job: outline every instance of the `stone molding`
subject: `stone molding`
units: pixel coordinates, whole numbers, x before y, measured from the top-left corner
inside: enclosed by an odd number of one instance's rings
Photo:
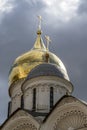
[[[41,84],[45,84],[43,85],[49,84],[47,85],[52,84],[56,84],[60,86],[65,88],[65,89],[69,91],[70,94],[73,90],[73,87],[71,83],[69,81],[53,76],[42,76],[40,77],[34,78],[27,81],[23,83],[22,88],[23,92],[24,91],[28,88],[31,88],[31,85],[33,88],[33,84],[35,86],[36,84],[36,87],[38,83],[38,85]]]

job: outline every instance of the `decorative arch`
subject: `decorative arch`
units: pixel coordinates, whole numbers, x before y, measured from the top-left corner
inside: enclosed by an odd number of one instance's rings
[[[83,103],[77,99],[73,97],[67,97],[66,99],[62,99],[57,105],[54,109],[50,114],[46,120],[45,121],[43,125],[43,126],[45,129],[46,130],[50,129],[51,130],[70,130],[72,127],[72,130],[76,130],[79,129],[77,130],[81,129],[82,130],[83,128],[87,129],[87,106]]]
[[[9,121],[2,129],[3,130],[38,130],[39,128],[39,123],[35,120],[32,118],[28,116],[29,117],[23,116],[25,117],[19,117]]]

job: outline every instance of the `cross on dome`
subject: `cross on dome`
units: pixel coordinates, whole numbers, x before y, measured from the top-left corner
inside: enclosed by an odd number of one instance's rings
[[[45,34],[46,43],[46,47],[48,51],[49,49],[49,44],[51,41],[50,37],[46,35]]]
[[[42,17],[39,15],[37,16],[39,21],[38,29],[41,30],[41,25]]]

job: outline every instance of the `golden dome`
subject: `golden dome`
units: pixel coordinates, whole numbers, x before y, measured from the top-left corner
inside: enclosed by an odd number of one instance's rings
[[[42,40],[41,36],[41,32],[39,29],[37,33],[37,38],[34,45],[33,49],[32,49],[24,54],[23,54],[16,59],[10,71],[9,76],[9,85],[10,85],[14,82],[20,80],[18,79],[26,78],[30,71],[35,67],[40,64],[48,62],[54,64],[58,65],[65,73],[67,73],[65,67],[59,58],[54,54],[48,51],[47,50]]]

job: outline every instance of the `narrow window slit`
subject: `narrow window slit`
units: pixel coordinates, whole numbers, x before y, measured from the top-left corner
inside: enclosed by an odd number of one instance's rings
[[[53,87],[50,87],[50,110],[53,106],[53,101],[54,103],[53,99],[54,101],[53,97],[54,99],[53,94]]]
[[[33,91],[33,110],[37,109],[36,108],[36,88],[34,88]]]

